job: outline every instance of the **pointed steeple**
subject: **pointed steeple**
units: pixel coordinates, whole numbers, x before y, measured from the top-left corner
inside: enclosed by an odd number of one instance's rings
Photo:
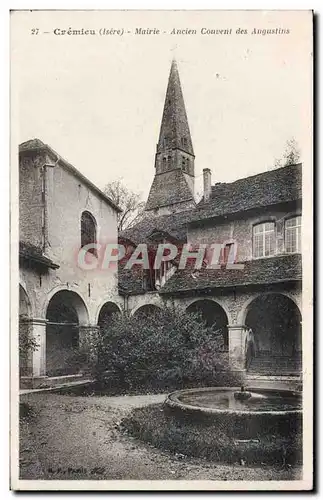
[[[160,131],[155,160],[155,176],[146,205],[146,211],[154,211],[154,213],[170,213],[185,210],[195,206],[194,195],[194,152],[185,107],[176,60],[172,60]]]
[[[186,112],[181,86],[176,60],[173,59],[170,72],[166,94],[160,133],[157,148],[157,152],[161,152],[170,147],[173,148],[178,148],[194,156],[194,154],[190,132]]]

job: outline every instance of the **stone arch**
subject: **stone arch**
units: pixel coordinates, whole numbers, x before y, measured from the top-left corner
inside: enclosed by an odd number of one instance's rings
[[[197,299],[195,298],[189,301],[186,301],[184,306],[186,309],[192,305],[195,302],[199,300],[208,300],[218,305],[223,309],[226,314],[228,321],[228,325],[232,324],[232,315],[226,304],[219,298],[207,297],[209,298],[201,299]]]
[[[25,288],[20,284],[19,285],[19,316],[31,317],[32,313],[31,301],[30,300],[27,292]]]
[[[86,305],[81,296],[74,291],[63,289],[53,294],[48,303],[46,313],[47,324],[46,327],[46,371],[47,375],[55,376],[64,375],[76,372],[77,354],[80,342],[80,327],[88,325],[89,321],[89,317]]]
[[[76,292],[72,290],[66,289],[62,289],[55,292],[51,297],[48,302],[46,310],[46,317],[48,320],[48,315],[51,308],[56,302],[57,306],[60,303],[65,304],[67,308],[73,309],[77,317],[78,324],[83,326],[89,324],[89,316],[86,304],[82,297]]]
[[[296,306],[300,311],[300,305],[297,301],[293,295],[285,291],[273,292],[275,291],[271,291],[269,292],[264,292],[253,295],[247,300],[245,302],[239,312],[237,316],[237,324],[240,325],[245,325],[245,320],[251,304],[256,299],[259,297],[271,294],[277,294],[285,296],[289,298]]]
[[[133,316],[138,317],[145,315],[144,316],[148,317],[161,311],[161,309],[158,305],[152,304],[147,304],[140,306],[133,311],[132,314]]]
[[[208,327],[212,327],[216,331],[220,331],[222,335],[223,339],[223,346],[226,351],[229,345],[228,328],[229,321],[228,320],[228,316],[224,308],[217,302],[213,300],[209,299],[199,299],[194,301],[187,307],[186,312],[199,313],[201,319]]]
[[[254,356],[261,359],[264,365],[267,357],[271,359],[272,369],[275,369],[277,364],[273,362],[273,359],[279,360],[286,359],[283,366],[290,369],[294,365],[297,372],[301,362],[301,351],[302,347],[301,338],[301,328],[302,322],[301,313],[297,305],[293,299],[282,293],[276,293],[272,292],[258,295],[249,304],[246,312],[245,321],[246,328],[253,333],[252,334],[255,350]]]
[[[71,292],[74,296],[79,305],[78,306],[78,310],[80,314],[80,325],[88,325],[90,322],[90,318],[87,305],[86,306],[86,301],[83,296],[77,288],[77,287],[64,284],[65,285],[58,285],[52,288],[50,292],[46,294],[46,297],[42,305],[40,312],[40,317],[45,318],[47,314],[48,306],[52,298],[57,294],[61,292]]]
[[[97,319],[97,323],[100,327],[104,326],[104,324],[108,323],[111,318],[113,314],[121,314],[121,311],[118,305],[111,301],[107,301],[100,307],[98,312]]]

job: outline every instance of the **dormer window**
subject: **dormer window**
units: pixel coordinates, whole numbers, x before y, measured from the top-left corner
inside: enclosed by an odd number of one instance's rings
[[[296,216],[291,218],[290,218],[285,221],[285,251],[289,253],[301,253],[301,216]]]
[[[271,256],[275,254],[275,222],[266,222],[264,223],[258,224],[253,227],[253,254],[254,258],[262,258]]]

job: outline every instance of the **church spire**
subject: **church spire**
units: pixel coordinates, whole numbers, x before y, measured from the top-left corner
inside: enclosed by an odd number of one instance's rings
[[[156,213],[170,213],[188,209],[195,206],[194,195],[194,153],[181,86],[177,64],[173,58],[168,82],[162,119],[155,160],[155,176],[146,205],[146,211],[152,210]]]
[[[170,147],[173,148],[178,148],[186,152],[191,155],[194,155],[191,137],[187,117],[176,60],[173,59],[170,72],[166,94],[160,133],[157,148],[157,152],[161,152]]]

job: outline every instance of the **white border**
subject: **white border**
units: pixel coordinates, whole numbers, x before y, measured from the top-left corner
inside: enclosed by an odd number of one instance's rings
[[[2,2],[0,8],[1,17],[2,55],[2,67],[3,103],[2,113],[3,121],[3,142],[1,150],[3,154],[0,189],[0,202],[2,206],[2,214],[7,214],[9,203],[9,174],[7,170],[9,146],[9,130],[8,121],[9,111],[8,98],[9,94],[6,74],[9,78],[9,49],[8,44],[9,34],[8,9],[107,9],[130,9],[134,10],[147,9],[153,10],[158,9],[192,9],[197,10],[212,9],[221,9],[225,10],[238,9],[306,9],[313,8],[316,13],[320,11],[321,3],[317,0],[312,2],[302,1],[272,0],[271,2],[253,1],[240,2],[231,0],[214,2],[205,0],[200,0],[199,2],[174,0],[155,1],[153,5],[147,1],[107,1],[101,0],[85,1],[57,0],[56,2],[47,0],[35,0],[31,2],[18,0],[10,2],[6,1]],[[2,446],[1,479],[0,485],[5,487],[3,493],[11,494],[8,491],[8,434],[6,433],[2,442],[7,446]],[[7,348],[9,336],[3,329],[3,335],[4,345],[2,349],[4,356],[1,366],[2,370],[2,386],[8,386],[9,357]],[[8,293],[3,286],[1,292],[2,324],[8,324]],[[3,266],[2,281],[4,273],[9,282],[8,263],[8,240],[0,248]],[[143,489],[142,483],[137,481],[124,481],[124,489]],[[163,489],[178,489],[182,482],[167,481],[167,488],[163,485]],[[8,217],[2,217],[2,234],[7,234]],[[273,489],[275,482],[264,482],[260,485],[263,490]],[[64,489],[75,488],[75,481],[64,481]],[[200,488],[200,482],[190,481],[191,489]],[[234,486],[238,489],[246,489],[246,484],[237,482]],[[157,486],[159,482],[146,484],[145,489],[150,489]],[[299,487],[298,481],[291,481],[291,490]],[[7,421],[5,413],[1,412],[6,422],[2,421],[2,427],[5,431]],[[319,186],[322,193],[322,177],[318,175]],[[120,482],[113,482],[116,488],[120,491]],[[320,57],[319,47],[317,47],[316,60]],[[84,488],[83,484],[77,483],[78,489]],[[320,143],[321,136],[315,139]],[[91,485],[94,490],[95,485],[92,481]],[[319,115],[321,109],[315,112]],[[22,481],[21,487],[25,486]],[[259,489],[259,482],[256,488]],[[319,169],[319,165],[315,166]]]

